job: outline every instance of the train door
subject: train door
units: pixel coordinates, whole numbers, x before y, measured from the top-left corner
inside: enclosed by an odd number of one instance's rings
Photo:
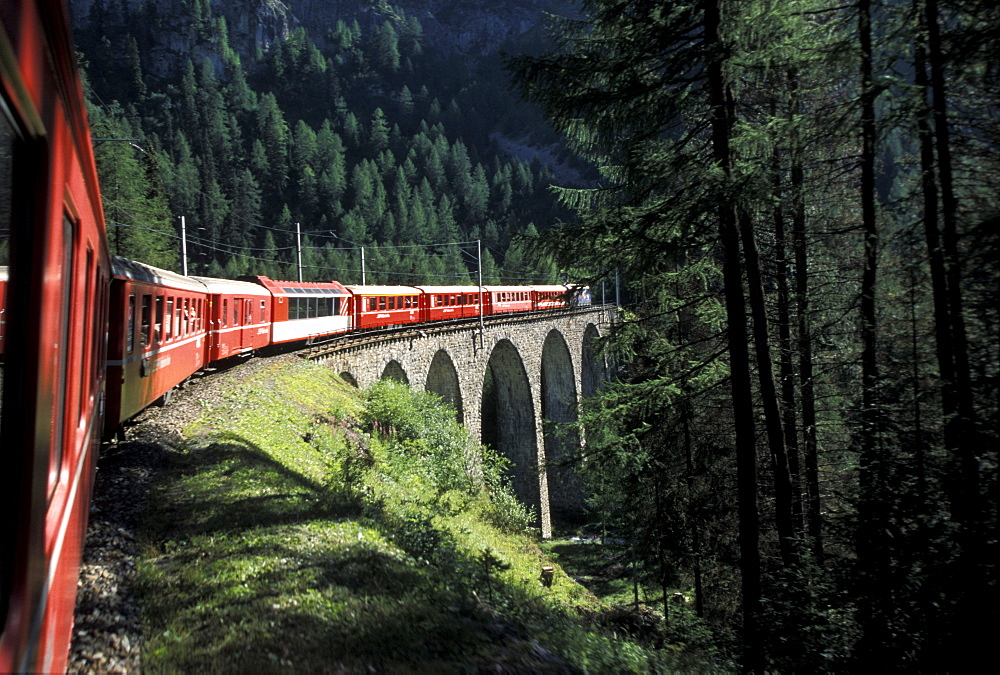
[[[253,308],[251,299],[237,299],[236,302],[241,306],[240,319],[240,350],[245,352],[253,350]]]

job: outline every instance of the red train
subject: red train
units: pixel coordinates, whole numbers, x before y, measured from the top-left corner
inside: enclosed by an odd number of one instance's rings
[[[107,413],[103,421],[106,437],[119,430],[124,422],[151,404],[167,402],[173,389],[208,364],[240,355],[251,355],[258,349],[325,339],[352,331],[380,329],[430,322],[478,317],[481,304],[484,316],[516,312],[564,308],[572,303],[590,303],[585,291],[564,286],[476,287],[345,286],[333,280],[329,283],[276,281],[264,276],[247,277],[238,281],[185,276],[115,257],[113,263],[108,358]]]
[[[66,670],[78,573],[99,442],[148,405],[167,402],[174,388],[209,364],[269,347],[329,338],[349,331],[589,304],[587,289],[561,286],[509,287],[345,286],[339,283],[298,283],[253,276],[239,281],[183,276],[109,255],[97,177],[64,0],[0,1],[0,389],[0,450],[3,454],[0,505],[0,672]]]
[[[68,19],[62,0],[0,1],[0,265],[2,269],[2,393],[0,397],[0,451],[3,455],[0,495],[0,672],[64,670],[71,632],[80,558],[85,534],[105,390],[105,342],[111,269],[97,178]]]

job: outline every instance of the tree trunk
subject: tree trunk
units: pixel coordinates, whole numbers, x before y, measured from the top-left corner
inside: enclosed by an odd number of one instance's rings
[[[788,567],[795,564],[795,531],[793,518],[791,482],[776,388],[773,375],[773,367],[770,351],[768,324],[756,241],[751,220],[747,214],[741,212],[739,220],[752,321],[752,326],[761,400],[772,465],[775,499],[775,522],[779,540],[779,548],[783,564]]]
[[[984,566],[988,557],[984,543],[988,537],[982,526],[983,509],[980,497],[980,480],[968,343],[964,320],[958,241],[958,206],[954,186],[945,79],[945,60],[942,52],[937,0],[925,0],[923,18],[926,40],[927,69],[918,69],[918,77],[925,77],[929,69],[929,87],[932,94],[933,134],[940,199],[942,227],[939,240],[937,220],[924,220],[934,285],[935,321],[946,325],[936,327],[939,363],[942,370],[942,404],[945,416],[945,445],[953,467],[949,473],[948,489],[953,519],[958,526],[958,555],[953,575],[958,583],[954,593],[957,603],[952,630],[955,640],[954,646],[961,668],[976,667],[975,655],[984,653],[990,630],[983,619],[988,613],[985,589],[989,586]],[[921,158],[930,157],[930,129],[921,128]],[[933,186],[933,175],[929,179],[925,168],[925,211],[938,203],[929,201]]]
[[[759,541],[759,519],[757,510],[756,441],[744,297],[736,209],[733,204],[721,200],[719,208],[719,238],[723,261],[723,278],[727,320],[727,332],[736,445],[737,483],[743,624],[742,644],[743,650],[742,668],[747,671],[762,672],[764,664],[760,640],[759,619],[761,600]],[[733,103],[723,74],[723,57],[714,52],[720,52],[720,9],[718,0],[707,0],[704,4],[704,40],[706,53],[710,55],[706,70],[710,100],[713,158],[728,179],[732,170],[730,139],[733,120]]]
[[[858,26],[861,51],[861,209],[864,244],[861,296],[861,348],[862,388],[859,472],[858,538],[857,553],[864,598],[860,618],[863,633],[858,656],[873,670],[882,670],[890,666],[896,640],[891,625],[892,608],[890,587],[891,581],[887,536],[888,517],[886,513],[888,496],[885,486],[885,460],[879,436],[880,420],[878,394],[879,376],[877,360],[877,322],[875,297],[877,277],[878,233],[876,213],[875,153],[876,149],[875,94],[873,79],[873,54],[871,32],[871,0],[861,0],[858,4]]]
[[[782,197],[780,157],[776,151],[773,162],[773,172],[775,185],[776,205],[774,209],[776,275],[777,291],[779,370],[781,397],[782,423],[790,484],[793,528],[796,537],[800,536],[802,524],[801,475],[800,471],[798,439],[796,431],[795,381],[792,354],[789,279],[789,269],[787,257],[785,215]]]
[[[822,564],[824,556],[821,512],[822,504],[819,490],[817,426],[811,331],[808,259],[808,247],[805,228],[806,220],[803,192],[804,188],[804,169],[802,161],[802,144],[797,132],[793,129],[793,138],[790,170],[792,211],[792,234],[795,264],[795,289],[797,316],[797,335],[802,433],[802,443],[807,497],[806,520],[810,549],[818,565]],[[792,95],[792,117],[797,117],[799,112],[797,71],[792,70],[789,74],[789,83]]]

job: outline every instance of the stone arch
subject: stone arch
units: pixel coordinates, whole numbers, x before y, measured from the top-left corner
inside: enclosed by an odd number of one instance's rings
[[[355,377],[349,372],[345,371],[340,373],[340,377],[344,382],[358,389],[359,385]]]
[[[525,504],[536,509],[540,516],[542,511],[535,411],[527,372],[520,353],[510,340],[502,339],[493,347],[484,373],[481,403],[481,432],[482,442],[494,448],[511,461],[508,471],[515,494]]]
[[[432,359],[426,380],[426,390],[437,394],[445,401],[455,408],[458,422],[463,425],[464,418],[463,402],[457,369],[449,353],[443,349],[439,349]]]
[[[581,397],[590,397],[599,392],[605,379],[605,370],[602,357],[598,350],[598,341],[600,337],[597,327],[593,324],[588,324],[584,332],[581,348]]]
[[[409,379],[405,371],[399,362],[395,360],[391,360],[385,366],[379,379],[390,379],[405,384],[409,384]]]
[[[550,506],[553,515],[565,520],[577,520],[583,515],[582,491],[573,471],[567,463],[579,449],[580,442],[578,433],[567,426],[577,421],[577,393],[571,354],[565,338],[560,331],[553,329],[546,335],[542,349],[540,380],[541,388],[541,412],[543,420],[543,437]]]

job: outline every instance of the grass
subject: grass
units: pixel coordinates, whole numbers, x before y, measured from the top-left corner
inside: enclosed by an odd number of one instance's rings
[[[186,431],[187,449],[174,457],[157,482],[142,535],[144,554],[138,564],[135,591],[143,612],[146,645],[142,667],[149,672],[195,671],[466,672],[498,667],[505,672],[652,672],[704,666],[675,649],[652,649],[612,633],[593,620],[608,608],[558,567],[551,588],[539,583],[542,565],[554,564],[523,526],[530,521],[498,483],[488,461],[479,478],[468,462],[469,441],[436,416],[426,399],[392,387],[365,400],[328,370],[306,362],[269,369],[234,388],[222,406],[205,406],[205,416]]]

